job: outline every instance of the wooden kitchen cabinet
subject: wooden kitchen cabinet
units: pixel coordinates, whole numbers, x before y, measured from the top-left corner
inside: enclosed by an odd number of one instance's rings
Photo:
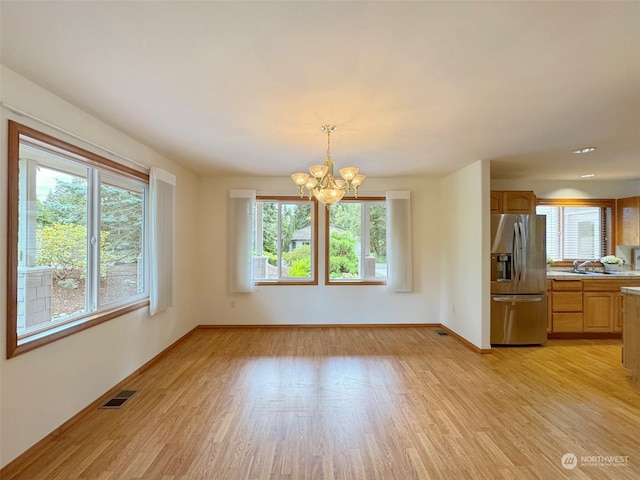
[[[621,291],[622,286],[635,287],[640,287],[640,278],[600,278],[582,280],[568,279],[548,281],[548,292],[550,300],[549,315],[551,322],[550,337],[555,333],[561,334],[557,338],[574,338],[595,337],[618,338],[623,331],[624,317],[624,296]]]
[[[583,327],[585,332],[613,332],[615,316],[614,317],[615,293],[609,292],[583,292]]]
[[[624,320],[625,326],[623,336],[623,363],[625,367],[631,371],[631,377],[633,382],[640,383],[640,295],[626,293],[624,296]]]
[[[616,243],[619,245],[640,245],[640,197],[630,197],[616,200]]]
[[[614,319],[613,332],[622,332],[623,328],[624,320],[624,295],[621,291],[614,294]]]
[[[552,304],[551,313],[552,331],[557,333],[574,332],[583,332],[583,305],[582,280],[552,280],[551,302]]]
[[[552,318],[553,314],[552,299],[552,280],[547,280],[546,284],[547,304],[547,331],[548,333],[552,331]]]
[[[491,214],[499,214],[503,213],[503,191],[490,191],[490,208]]]
[[[490,201],[490,209],[492,214],[535,214],[535,195],[533,191],[500,191],[496,190],[491,192]]]

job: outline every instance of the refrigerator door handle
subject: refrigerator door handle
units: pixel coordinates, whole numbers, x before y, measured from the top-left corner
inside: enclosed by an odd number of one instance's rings
[[[538,302],[542,301],[543,297],[541,296],[529,296],[525,297],[519,296],[501,296],[499,297],[493,297],[493,301],[497,302],[506,303],[529,303]]]
[[[520,223],[517,219],[514,225],[514,236],[513,255],[515,287],[515,291],[519,293],[519,285],[521,277],[522,264],[521,253],[521,238]]]

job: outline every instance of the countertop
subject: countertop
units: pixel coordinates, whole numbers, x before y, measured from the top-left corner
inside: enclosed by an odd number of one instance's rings
[[[584,280],[592,279],[625,279],[627,278],[640,279],[640,270],[625,270],[620,272],[603,274],[604,273],[594,273],[580,274],[569,271],[562,271],[560,270],[556,271],[552,270],[547,272],[547,279],[586,279]]]
[[[630,294],[639,295],[640,297],[640,287],[622,287],[621,290],[623,293]]]

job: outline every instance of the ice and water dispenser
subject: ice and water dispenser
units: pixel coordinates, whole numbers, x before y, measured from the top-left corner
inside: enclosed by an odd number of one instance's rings
[[[512,280],[512,254],[505,253],[501,253],[492,255],[492,281],[504,282]]]

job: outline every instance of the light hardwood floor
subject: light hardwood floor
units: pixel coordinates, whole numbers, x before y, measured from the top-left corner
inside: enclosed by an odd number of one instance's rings
[[[441,336],[429,327],[369,328],[288,328],[198,329],[124,387],[139,392],[119,410],[98,409],[12,466],[21,470],[7,479],[55,480],[60,479],[296,479],[389,480],[428,479],[640,479],[640,389],[629,382],[627,371],[622,367],[620,341],[554,340],[545,347],[499,348],[486,355],[475,353],[450,336]],[[578,457],[575,469],[565,468],[560,459],[570,452]]]

